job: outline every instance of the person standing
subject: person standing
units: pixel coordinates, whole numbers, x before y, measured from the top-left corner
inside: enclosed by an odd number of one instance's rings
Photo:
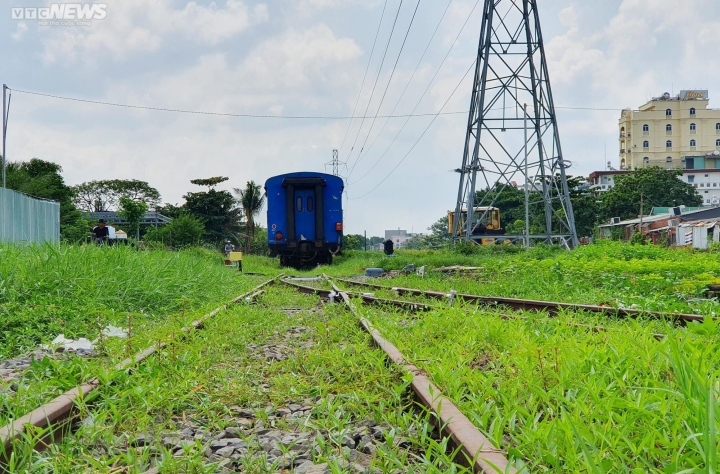
[[[98,223],[92,230],[92,234],[96,244],[100,245],[108,243],[110,233],[109,232],[109,228],[107,227],[104,219],[100,219]]]
[[[235,247],[234,246],[231,242],[230,240],[227,240],[224,247],[224,254],[226,258],[229,257],[230,252],[232,252],[233,251]]]

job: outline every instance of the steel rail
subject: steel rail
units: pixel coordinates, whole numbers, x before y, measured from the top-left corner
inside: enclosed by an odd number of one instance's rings
[[[15,442],[24,437],[31,439],[34,448],[39,446],[40,450],[46,448],[48,444],[59,442],[65,433],[67,427],[73,420],[76,414],[76,404],[84,400],[101,385],[100,378],[96,377],[78,386],[69,390],[27,414],[0,428],[0,441],[4,449],[0,453],[0,467],[10,459]],[[188,326],[181,329],[181,335],[147,348],[115,365],[113,371],[118,372],[126,370],[143,361],[158,351],[173,343],[177,342],[179,338],[197,329],[204,327],[205,322],[233,304],[243,301],[247,298],[255,298],[264,292],[263,287],[272,284],[284,275],[281,274],[261,284],[249,291],[233,299],[227,304],[221,306],[194,321]],[[43,433],[41,439],[32,438],[31,430],[38,430]]]
[[[406,360],[403,354],[376,329],[370,321],[360,315],[351,301],[348,293],[340,290],[334,282],[328,278],[333,288],[342,298],[346,306],[359,320],[361,327],[370,334],[375,344],[383,350],[391,361],[400,366],[403,371],[412,375],[411,386],[417,398],[424,406],[438,417],[441,430],[463,454],[459,461],[468,466],[475,472],[488,474],[507,473],[517,473],[518,471],[505,456],[503,451],[495,448],[487,437],[480,432],[477,428],[455,405],[452,400],[444,396],[441,392],[418,367]]]
[[[380,298],[356,292],[347,292],[348,295],[361,298],[364,303],[382,305],[390,305],[403,308],[412,311],[428,311],[432,309],[432,306],[420,303]],[[337,294],[339,297],[339,293],[333,290],[318,288],[302,285],[283,279],[281,282],[296,289],[301,292],[308,294],[315,294],[325,298],[329,298],[331,294]]]
[[[580,311],[633,318],[645,316],[655,319],[674,321],[682,325],[695,321],[700,322],[704,321],[704,316],[695,314],[675,313],[669,313],[605,306],[569,303],[565,303],[536,300],[499,297],[488,297],[476,295],[458,293],[453,297],[469,302],[491,307],[508,307],[516,310],[531,311],[546,311],[553,314],[559,313],[563,310]],[[395,291],[400,295],[407,294],[415,296],[423,296],[435,299],[446,299],[447,292],[375,285],[343,279],[337,279],[340,281],[360,286],[365,285],[369,287]]]

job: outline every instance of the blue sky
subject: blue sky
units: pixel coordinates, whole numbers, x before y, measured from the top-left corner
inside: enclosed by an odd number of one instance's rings
[[[108,178],[142,179],[159,189],[165,203],[182,203],[182,194],[199,189],[188,181],[195,178],[228,175],[227,189],[241,187],[250,179],[262,184],[270,175],[299,170],[324,171],[335,147],[351,168],[345,206],[347,232],[382,236],[383,229],[400,228],[422,232],[455,205],[458,175],[451,171],[461,165],[467,117],[462,114],[440,116],[412,148],[433,117],[409,118],[397,118],[363,122],[343,120],[283,120],[182,114],[103,106],[25,94],[21,90],[107,102],[221,113],[275,115],[345,116],[364,113],[400,0],[367,0],[225,1],[135,0],[107,1],[106,15],[87,26],[41,26],[37,21],[12,19],[11,7],[44,7],[49,1],[4,2],[0,14],[0,80],[14,89],[6,149],[10,160],[19,161],[37,157],[62,164],[68,184]],[[570,174],[583,175],[604,167],[605,157],[617,167],[617,120],[623,107],[636,108],[653,95],[693,88],[710,89],[711,106],[715,106],[719,72],[716,32],[720,30],[720,3],[715,0],[686,0],[681,7],[674,0],[542,0],[539,6],[555,105],[612,110],[557,109],[559,128],[565,158],[573,163]],[[403,0],[394,33],[367,114],[407,114],[417,105],[416,113],[435,113],[448,100],[445,112],[467,110],[473,74],[460,81],[476,55],[482,2],[466,1],[422,0],[390,83],[390,74],[418,0]],[[447,12],[422,61],[418,62],[446,7]],[[372,60],[370,54],[384,4],[386,9]],[[361,83],[370,59],[370,65],[362,91]],[[357,155],[363,141],[366,151]]]

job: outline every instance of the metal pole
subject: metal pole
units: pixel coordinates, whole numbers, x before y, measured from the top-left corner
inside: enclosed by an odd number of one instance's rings
[[[364,232],[364,250],[366,253],[367,249],[367,234],[365,230]]]
[[[3,92],[2,125],[2,188],[6,188],[6,140],[7,120],[6,99],[7,89],[7,85],[3,83]]]
[[[528,183],[529,179],[528,170],[528,149],[527,144],[528,140],[527,131],[527,103],[525,103],[523,108],[524,112],[524,149],[525,181],[525,247],[529,248],[530,244],[529,205],[529,190]]]

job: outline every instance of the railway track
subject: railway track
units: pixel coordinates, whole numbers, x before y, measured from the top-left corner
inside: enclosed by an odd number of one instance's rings
[[[410,363],[363,318],[357,322],[370,334],[374,341],[400,369],[413,375],[412,387],[419,402],[426,407],[428,420],[436,420],[453,449],[453,456],[456,461],[471,468],[472,472],[496,472],[491,465],[503,466],[505,472],[515,472],[500,450],[494,448],[488,440],[465,418],[449,399],[443,397],[422,372]],[[3,444],[6,461],[18,458],[12,453],[22,445],[26,450],[30,442],[33,449],[42,450],[54,443],[59,443],[78,426],[78,408],[91,401],[102,385],[98,378],[94,378],[71,390],[0,429],[0,438]],[[318,289],[276,277],[232,300],[229,304],[262,300],[268,285],[282,281],[284,286],[303,293],[314,294],[327,301],[333,300],[338,304],[346,306],[357,319],[358,315],[350,299],[350,295],[360,298],[363,303],[384,306],[391,305],[405,311],[427,311],[431,307],[424,304],[403,302],[343,291],[333,284],[332,289]],[[159,343],[116,365],[113,370],[120,372],[138,367],[153,356],[169,350],[171,345],[180,343],[183,337],[205,327],[208,322],[229,307],[223,305],[184,328],[176,340]],[[283,360],[284,356],[278,354],[280,344],[274,344],[271,359]],[[287,313],[294,316],[303,309],[291,308]],[[298,413],[309,415],[307,407]],[[268,349],[266,344],[263,348],[266,358]],[[194,436],[199,436],[196,430]],[[401,469],[396,472],[406,472]]]
[[[496,472],[496,466],[503,472],[517,472],[502,450],[497,449],[463,414],[448,397],[444,396],[423,371],[413,364],[360,313],[354,302],[382,310],[387,308],[408,313],[425,312],[438,308],[426,300],[448,300],[448,293],[444,292],[388,286],[324,276],[320,278],[285,278],[281,275],[267,281],[212,311],[181,330],[176,339],[158,343],[117,364],[112,370],[122,372],[138,366],[157,353],[165,351],[196,330],[205,327],[206,323],[232,305],[238,303],[249,303],[262,300],[269,285],[276,283],[301,293],[317,296],[326,302],[344,305],[352,314],[360,326],[370,335],[375,346],[383,350],[387,358],[406,374],[412,375],[411,386],[416,402],[423,406],[442,433],[438,438],[447,442],[454,461],[470,468],[472,472]],[[34,449],[41,450],[62,441],[63,437],[71,432],[78,417],[78,407],[91,401],[102,384],[98,378],[93,378],[0,429],[0,435],[5,455],[5,461],[13,459],[13,450],[22,443],[26,447],[30,438]],[[618,318],[653,318],[683,326],[690,322],[703,320],[702,316],[687,314],[672,314],[623,309],[602,306],[584,305],[461,294],[452,294],[452,298],[495,311],[504,309],[542,312],[552,316],[565,312],[584,312]],[[399,295],[424,300],[414,301],[376,297],[370,292],[342,290],[339,284],[377,291],[392,291]],[[282,343],[264,347],[266,359],[283,360],[288,358],[277,349]],[[604,326],[569,323],[594,332],[608,331]],[[502,319],[516,319],[524,317],[516,313],[498,313]],[[285,308],[286,314],[290,316],[304,312],[303,308]],[[653,337],[658,340],[665,338],[666,334],[654,333]],[[299,413],[309,416],[310,412],[305,406]]]

